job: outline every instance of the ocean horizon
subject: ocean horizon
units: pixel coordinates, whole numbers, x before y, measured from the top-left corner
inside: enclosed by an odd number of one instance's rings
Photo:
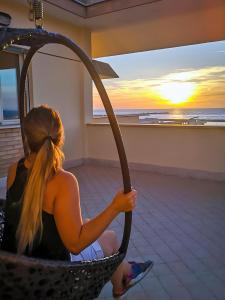
[[[139,116],[139,120],[141,121],[149,119],[167,120],[186,119],[197,119],[205,121],[214,122],[225,122],[225,108],[194,108],[196,109],[190,108],[180,109],[114,109],[115,114],[119,116],[120,115],[135,115]],[[4,110],[3,113],[4,119],[18,119],[18,111],[14,110]],[[93,109],[93,116],[106,116],[106,113],[104,109]]]
[[[19,118],[19,114],[18,110],[10,110],[4,109],[3,112],[3,118],[6,120],[12,120],[17,119]]]
[[[157,115],[158,117],[161,115],[183,115],[188,116],[186,115],[194,116],[216,118],[216,119],[221,118],[225,120],[225,108],[184,108],[180,109],[114,109],[115,114],[122,115]],[[93,112],[94,116],[101,116],[106,115],[106,113],[104,109],[93,109]]]
[[[179,109],[174,109],[115,109],[114,111],[116,115],[135,115],[139,116],[139,121],[147,123],[153,120],[158,120],[162,121],[164,120],[172,122],[178,120],[188,120],[192,119],[199,120],[203,121],[205,125],[220,125],[225,126],[225,108],[185,108]],[[104,109],[93,109],[93,116],[105,116],[106,114]]]

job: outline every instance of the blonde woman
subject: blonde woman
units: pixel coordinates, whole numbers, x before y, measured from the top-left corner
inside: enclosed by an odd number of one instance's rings
[[[137,192],[133,190],[127,194],[118,192],[108,207],[93,219],[83,222],[80,205],[79,187],[75,176],[61,167],[64,156],[61,148],[64,141],[64,132],[62,123],[58,113],[47,106],[40,106],[31,110],[26,117],[24,123],[25,134],[30,153],[28,157],[22,159],[17,163],[11,166],[8,173],[7,184],[6,219],[2,247],[5,250],[20,254],[49,259],[74,261],[98,259],[115,253],[118,249],[118,245],[115,233],[111,231],[104,231],[107,227],[119,213],[133,210],[136,204]],[[114,297],[118,298],[125,294],[127,290],[143,277],[152,268],[152,262],[150,261],[144,263],[128,262],[124,260],[112,276],[113,292]]]

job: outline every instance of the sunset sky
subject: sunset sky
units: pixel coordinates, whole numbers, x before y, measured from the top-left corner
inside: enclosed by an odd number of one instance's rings
[[[151,51],[109,57],[98,59],[100,60],[109,63],[119,76],[117,79],[102,80],[105,86],[113,106],[116,109],[155,109],[180,108],[225,108],[225,41],[217,42],[196,45]],[[95,88],[93,89],[94,109],[102,108],[101,101]]]

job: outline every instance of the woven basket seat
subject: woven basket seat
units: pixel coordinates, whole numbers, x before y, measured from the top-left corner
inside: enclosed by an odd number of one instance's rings
[[[121,262],[123,259],[123,254],[117,254],[111,257],[89,262],[83,262],[79,263],[75,262],[57,261],[38,259],[28,257],[9,253],[10,252],[0,251],[0,299],[22,299],[49,299],[93,299],[97,297],[105,283],[109,280],[116,268]],[[1,242],[4,225],[4,210],[0,208],[0,242]]]

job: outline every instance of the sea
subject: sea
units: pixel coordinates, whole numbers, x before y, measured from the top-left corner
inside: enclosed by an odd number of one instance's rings
[[[19,117],[19,115],[18,110],[9,110],[3,109],[3,116],[4,120],[11,120],[18,119]]]
[[[225,108],[203,108],[199,109],[115,109],[115,114],[119,116],[123,115],[138,116],[140,123],[151,123],[152,120],[157,120],[162,121],[167,121],[171,120],[173,123],[177,120],[187,120],[194,119],[198,121],[203,121],[204,125],[225,126]],[[4,119],[10,120],[18,118],[18,111],[12,110],[3,110]],[[105,109],[94,109],[93,114],[95,116],[105,116],[106,114]]]
[[[170,121],[175,121],[179,119],[186,120],[194,119],[196,120],[203,121],[204,125],[225,126],[225,108],[199,108],[195,109],[115,109],[114,111],[116,115],[139,115],[139,121],[146,123],[151,123],[151,120],[157,120],[161,121],[165,120],[167,121],[172,120]],[[105,109],[94,109],[93,116],[105,116],[106,114]]]

